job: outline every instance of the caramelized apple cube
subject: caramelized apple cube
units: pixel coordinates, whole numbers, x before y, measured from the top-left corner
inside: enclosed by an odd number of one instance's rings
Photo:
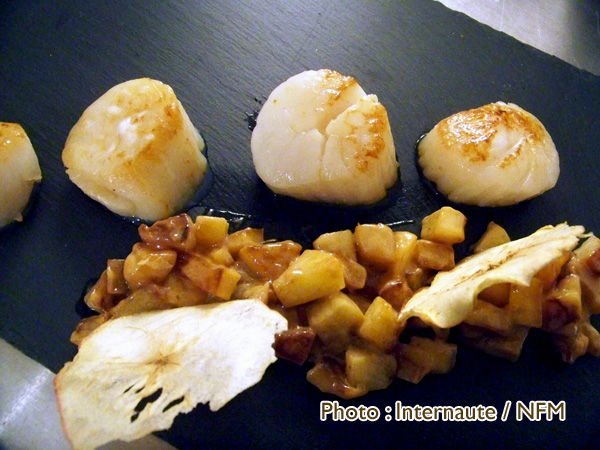
[[[129,296],[122,300],[114,307],[109,312],[111,318],[115,318],[150,311],[168,309],[172,308],[172,305],[167,302],[161,294],[160,290],[155,284],[149,284],[133,291]]]
[[[478,295],[478,299],[485,301],[494,305],[498,307],[503,307],[509,304],[509,298],[511,291],[511,283],[498,283],[482,290]]]
[[[564,265],[568,262],[571,257],[571,252],[565,252],[564,254],[549,263],[538,272],[535,277],[543,282],[544,288],[544,292],[547,292],[555,286],[557,279],[561,273]]]
[[[226,239],[226,246],[235,259],[242,247],[249,246],[256,246],[262,244],[264,240],[264,229],[247,228],[228,235]]]
[[[285,359],[300,365],[304,364],[310,353],[315,336],[315,331],[308,327],[296,327],[287,330],[276,335],[273,347],[278,358]]]
[[[579,248],[574,251],[575,257],[571,259],[568,265],[569,272],[578,275],[580,279],[582,294],[582,303],[584,303],[587,310],[590,314],[600,314],[600,273],[597,272],[597,264],[596,260],[600,254],[600,239],[594,236],[592,236],[585,241]]]
[[[222,245],[227,237],[228,234],[229,224],[226,219],[220,217],[204,216],[198,216],[194,224],[194,228],[197,245],[208,247]]]
[[[569,336],[555,335],[553,336],[555,344],[561,353],[562,359],[565,363],[573,364],[579,357],[587,353],[589,343],[589,339],[585,333],[578,333],[573,336]]]
[[[177,252],[169,249],[159,250],[142,243],[136,243],[124,262],[123,273],[125,279],[131,288],[136,288],[151,282],[159,282],[165,279],[174,267],[177,260]]]
[[[353,233],[349,230],[342,230],[344,231],[339,231],[323,234],[316,239],[313,243],[313,247],[316,249],[326,251],[332,253],[341,255],[353,261],[357,260],[355,239]]]
[[[226,246],[213,246],[209,251],[205,253],[211,261],[219,265],[223,265],[227,267],[232,266],[235,262],[231,254]]]
[[[380,289],[378,295],[390,303],[395,310],[399,311],[413,294],[412,290],[409,286],[407,281],[402,279],[389,281]]]
[[[486,230],[482,236],[473,247],[473,253],[478,253],[491,248],[510,242],[510,238],[508,234],[504,228],[494,222],[490,222],[488,225]]]
[[[520,325],[537,328],[541,328],[543,323],[542,316],[543,294],[543,284],[540,279],[533,278],[529,286],[512,285],[509,297],[508,311],[514,323]]]
[[[449,373],[454,368],[457,352],[457,345],[438,340],[434,340],[423,337],[413,336],[410,341],[410,345],[422,349],[432,356],[432,361],[430,373],[439,374]]]
[[[257,246],[246,246],[240,249],[238,253],[238,261],[255,276],[263,280],[273,280],[278,277],[286,270],[290,263],[298,257],[302,251],[302,247],[293,241],[287,240],[288,241],[268,243]]]
[[[449,245],[422,239],[421,239],[416,242],[415,249],[415,262],[421,267],[441,271],[446,271],[454,268],[455,264],[453,248]]]
[[[194,255],[190,254],[183,259],[179,267],[182,273],[197,286],[210,294],[225,300],[230,299],[241,276],[236,270],[215,264],[206,258],[199,255]]]
[[[588,338],[588,345],[587,352],[596,357],[600,357],[600,334],[589,321],[585,322],[581,325],[581,330],[584,335]]]
[[[317,334],[322,342],[335,353],[344,349],[350,340],[350,335],[356,331],[360,327],[364,320],[364,314],[353,300],[342,292],[338,292],[315,301],[308,306],[307,311],[308,322],[310,326]]]
[[[392,348],[396,343],[401,329],[401,325],[398,320],[398,313],[386,300],[381,297],[376,297],[367,310],[364,320],[359,330],[359,335],[368,341],[373,343],[385,350]]]
[[[571,274],[561,279],[556,286],[545,298],[543,304],[543,328],[549,331],[557,331],[568,323],[580,321],[582,315],[581,289],[578,275]]]
[[[523,345],[529,331],[529,327],[515,325],[503,336],[497,334],[481,328],[471,326],[463,322],[459,327],[465,344],[482,352],[514,362],[518,359],[521,353]]]
[[[405,275],[406,280],[409,287],[414,293],[421,288],[429,284],[430,280],[431,280],[433,271],[429,269],[425,269],[417,266],[413,266],[408,268]]]
[[[363,386],[350,386],[341,367],[331,363],[321,361],[314,366],[307,374],[307,380],[312,384],[318,388],[321,392],[333,394],[344,399],[350,399],[362,396],[369,391]]]
[[[99,312],[107,311],[113,307],[118,302],[119,298],[122,298],[109,293],[107,285],[107,271],[105,270],[101,275],[97,282],[94,285],[86,294],[84,298],[84,301],[87,306],[93,310]]]
[[[504,334],[512,327],[512,319],[508,312],[489,303],[480,300],[476,300],[473,309],[464,321],[465,323],[492,331],[499,334]]]
[[[416,243],[418,239],[416,235],[412,233],[403,231],[394,232],[395,251],[394,260],[389,271],[393,278],[403,277],[412,260]]]
[[[241,282],[237,284],[232,298],[239,299],[257,299],[266,304],[268,303],[269,299],[269,292],[270,282],[257,282]]]
[[[397,366],[395,356],[375,350],[369,350],[353,346],[346,351],[345,359],[346,363],[346,375],[349,383],[353,386],[366,389],[368,391],[384,389],[388,387],[395,375]]]
[[[87,336],[101,325],[106,322],[108,318],[104,313],[100,315],[96,315],[85,318],[80,321],[70,337],[70,342],[78,346],[79,346],[83,340]]]
[[[202,304],[208,300],[208,293],[199,288],[187,278],[175,272],[171,272],[163,282],[161,288],[161,294],[167,303],[177,307],[192,306]]]
[[[414,345],[406,344],[398,344],[396,349],[397,367],[396,377],[417,385],[422,380],[424,376],[430,373],[435,363],[434,356],[425,349]]]
[[[129,287],[124,275],[124,264],[125,260],[121,259],[109,259],[107,263],[106,275],[107,279],[107,290],[108,294],[121,295],[129,293]]]
[[[342,263],[345,284],[348,289],[356,290],[361,289],[365,286],[367,278],[367,272],[366,268],[357,262],[342,255],[334,254],[338,260]]]
[[[339,291],[345,287],[342,263],[332,254],[318,250],[305,250],[299,257],[295,259],[281,275],[273,281],[273,288],[280,302],[286,307],[290,307],[312,301]]]
[[[422,225],[421,238],[427,240],[450,245],[459,243],[464,241],[465,237],[465,227],[468,219],[459,211],[453,208],[446,206],[426,217],[422,221]]]
[[[382,276],[378,277],[377,284],[377,289],[382,290],[384,286],[391,282],[396,283],[405,280],[407,274],[414,264],[412,262],[415,245],[417,241],[417,236],[409,232],[394,232],[395,250],[394,262],[389,266],[388,270]]]
[[[368,224],[364,225],[358,225],[355,229],[354,235],[356,242],[359,261],[364,264],[385,268],[393,263],[395,255],[395,243],[394,234],[391,228],[382,224]]]
[[[192,251],[196,245],[196,239],[194,225],[190,217],[185,213],[162,220],[158,221],[150,226],[143,224],[138,228],[139,234],[143,242],[160,249],[172,249],[184,251]]]

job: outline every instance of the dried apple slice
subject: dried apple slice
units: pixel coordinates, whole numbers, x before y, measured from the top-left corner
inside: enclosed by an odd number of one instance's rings
[[[430,286],[419,291],[406,303],[399,316],[401,323],[412,317],[418,317],[433,325],[444,328],[449,328],[462,322],[473,308],[475,298],[478,293],[491,285],[507,282],[527,286],[535,274],[547,264],[565,253],[575,248],[579,240],[584,234],[584,228],[580,226],[571,226],[562,224],[555,226],[545,226],[528,237],[491,248],[466,259],[452,270],[438,273]]]
[[[216,411],[239,393],[260,381],[267,367],[276,360],[272,345],[276,334],[287,329],[287,321],[258,300],[243,300],[144,313],[115,319],[98,328],[83,341],[73,362],[68,362],[55,378],[55,389],[64,430],[74,449],[93,449],[103,444],[117,439],[129,441],[142,437],[154,431],[169,428],[177,414],[188,412],[199,403],[209,403],[211,411]]]

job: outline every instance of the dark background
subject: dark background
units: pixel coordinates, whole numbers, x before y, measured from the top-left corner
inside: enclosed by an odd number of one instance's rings
[[[551,133],[561,157],[561,173],[557,187],[538,198],[510,208],[492,209],[461,208],[469,219],[467,245],[479,237],[489,220],[496,220],[516,239],[542,226],[566,221],[599,231],[600,78],[577,69],[431,1],[375,2],[289,1],[285,2],[9,1],[0,2],[0,121],[18,122],[25,128],[38,154],[44,179],[25,221],[0,232],[0,336],[55,372],[76,353],[68,338],[78,320],[74,307],[87,279],[100,275],[108,258],[125,257],[137,239],[136,227],[89,199],[68,180],[60,158],[66,136],[86,107],[111,87],[125,80],[147,76],[170,84],[206,140],[215,183],[202,203],[212,208],[252,215],[258,224],[266,223],[269,237],[311,240],[321,231],[370,222],[416,221],[408,227],[417,230],[420,219],[446,203],[421,180],[414,162],[415,141],[446,115],[499,100],[514,102],[537,116]],[[178,418],[172,430],[161,435],[180,448],[327,448],[331,447],[496,448],[597,448],[599,435],[600,361],[587,356],[568,367],[541,336],[533,336],[515,365],[461,348],[455,370],[450,375],[429,377],[416,387],[397,380],[390,388],[344,404],[380,406],[382,417],[377,423],[319,422],[319,400],[329,399],[304,380],[306,370],[281,361],[269,369],[263,382],[238,397],[216,414],[201,406],[188,416]],[[331,68],[355,77],[368,93],[376,93],[389,112],[402,179],[380,206],[359,209],[316,206],[273,197],[256,176],[251,161],[246,115],[283,80],[305,69]],[[399,400],[405,405],[491,405],[501,411],[505,401],[567,400],[567,421],[516,422],[513,413],[505,423],[386,423],[383,408]]]

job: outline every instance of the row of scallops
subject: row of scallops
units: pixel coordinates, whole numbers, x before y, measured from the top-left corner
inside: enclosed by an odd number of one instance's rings
[[[259,113],[251,140],[252,157],[257,174],[273,192],[303,200],[352,205],[377,203],[397,181],[399,169],[387,112],[375,95],[368,95],[352,77],[325,69],[300,73],[281,84],[271,93]],[[170,87],[158,81],[144,78],[124,82],[112,88],[87,108],[68,136],[62,156],[69,177],[82,191],[117,214],[152,221],[174,215],[190,206],[207,173],[204,141]],[[418,143],[419,163],[425,176],[452,202],[482,206],[507,206],[536,196],[555,186],[559,173],[559,157],[551,138],[539,119],[516,105],[498,102],[453,115],[441,121]],[[35,183],[42,179],[39,163],[25,131],[17,124],[0,123],[0,226],[21,219]]]

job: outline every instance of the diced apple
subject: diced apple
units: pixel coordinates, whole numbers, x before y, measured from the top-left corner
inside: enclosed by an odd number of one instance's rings
[[[233,265],[235,261],[234,261],[233,257],[226,246],[213,246],[206,254],[210,260],[217,264],[229,267]]]
[[[373,343],[385,350],[389,349],[394,346],[397,341],[401,329],[401,325],[398,320],[398,313],[386,300],[381,297],[376,297],[369,307],[365,314],[365,318],[359,330],[359,335],[368,341]]]
[[[316,239],[313,243],[313,247],[316,249],[325,251],[341,255],[353,261],[357,260],[355,239],[353,233],[349,230],[342,230],[344,231],[339,231],[323,234]]]
[[[176,307],[191,306],[202,304],[208,300],[208,293],[198,287],[187,278],[175,272],[171,272],[164,281],[161,286],[161,292],[166,302]]]
[[[397,366],[395,356],[374,350],[369,350],[352,346],[346,351],[346,375],[349,383],[353,386],[366,389],[368,391],[384,389],[388,387],[395,375]]]
[[[225,300],[230,299],[241,276],[236,270],[218,265],[211,262],[208,258],[191,254],[182,260],[180,267],[181,272],[197,286],[210,294]]]
[[[395,280],[389,281],[379,290],[379,296],[385,299],[389,303],[390,303],[395,310],[399,311],[413,294],[412,290],[405,279],[399,279]]]
[[[246,246],[240,249],[238,256],[239,262],[255,276],[265,280],[273,280],[280,276],[287,268],[291,262],[297,258],[302,252],[302,247],[298,244],[292,241],[287,240],[282,242],[276,242],[264,244],[257,246]]]
[[[581,327],[582,333],[588,337],[588,345],[587,352],[596,357],[600,357],[600,333],[593,326],[589,321],[583,323]]]
[[[366,268],[357,262],[342,255],[338,254],[333,255],[342,263],[343,267],[344,279],[346,287],[349,289],[355,290],[362,289],[365,285],[367,278],[367,272]]]
[[[416,243],[418,239],[416,235],[412,233],[403,231],[394,232],[395,250],[394,260],[389,271],[392,275],[392,277],[404,276],[412,260]]]
[[[196,239],[194,225],[190,217],[185,213],[162,220],[158,221],[150,226],[143,224],[138,228],[139,234],[142,240],[146,243],[159,249],[172,249],[186,251],[192,251],[196,245]]]
[[[129,287],[124,275],[124,264],[125,260],[121,259],[109,259],[107,263],[106,275],[107,277],[107,290],[108,294],[121,295],[129,293]]]
[[[578,333],[573,336],[567,336],[555,335],[553,336],[555,344],[561,353],[563,361],[572,365],[578,357],[585,355],[588,351],[589,339],[585,333]]]
[[[455,264],[453,248],[449,245],[422,239],[420,239],[416,242],[415,251],[415,262],[421,267],[441,271],[446,271],[454,268]]]
[[[168,309],[172,308],[174,306],[167,302],[161,294],[160,290],[155,284],[149,284],[133,291],[129,296],[122,300],[114,307],[109,312],[111,318],[115,318],[150,311]]]
[[[397,367],[396,377],[417,385],[432,369],[435,363],[433,355],[423,348],[408,344],[399,344],[396,349]]]
[[[408,285],[413,292],[415,292],[421,288],[429,284],[433,272],[431,269],[425,269],[421,267],[416,266],[412,266],[407,269],[405,277]]]
[[[146,244],[140,243],[136,243],[124,262],[123,273],[125,279],[131,288],[136,288],[151,282],[159,282],[165,279],[174,267],[177,260],[177,251],[168,249],[157,250]]]
[[[198,216],[194,224],[194,228],[197,245],[208,247],[222,245],[227,237],[228,234],[229,224],[226,219],[220,217],[204,216]]]
[[[568,262],[571,257],[572,253],[570,252],[566,252],[559,257],[549,263],[540,270],[535,276],[535,277],[543,282],[544,288],[544,292],[547,292],[554,287],[564,265]]]
[[[109,293],[107,286],[107,271],[105,270],[101,275],[97,282],[94,285],[86,294],[84,298],[84,301],[87,306],[93,310],[99,312],[107,311],[113,307],[121,297]]]
[[[459,243],[464,241],[465,237],[465,227],[468,219],[459,211],[453,208],[446,206],[426,217],[422,221],[422,225],[421,238],[427,240],[450,245]]]
[[[568,323],[580,321],[582,315],[581,288],[578,275],[571,274],[561,279],[556,286],[545,298],[543,304],[543,328],[549,331],[557,331]]]
[[[597,236],[592,236],[585,241],[579,248],[574,251],[575,257],[570,260],[568,264],[569,273],[577,274],[580,278],[580,282],[582,291],[582,301],[590,314],[600,314],[600,274],[597,270],[597,265],[600,264],[597,260],[600,255],[600,240]]]
[[[266,304],[268,303],[269,297],[269,290],[270,284],[267,280],[267,282],[250,282],[238,283],[234,292],[233,298],[238,299],[257,299]]]
[[[485,301],[494,305],[498,307],[503,307],[509,304],[509,298],[511,291],[511,283],[498,283],[482,290],[478,295],[478,299]]]
[[[490,331],[463,323],[459,327],[465,344],[471,347],[491,355],[515,362],[520,356],[524,342],[529,332],[529,327],[516,325],[506,332],[506,336],[502,336]]]
[[[273,347],[278,358],[285,359],[301,365],[306,361],[310,353],[315,336],[315,331],[307,327],[294,327],[276,335]]]
[[[512,327],[512,319],[508,312],[489,303],[481,300],[476,300],[473,309],[464,321],[465,323],[492,331],[499,334],[504,334]]]
[[[350,335],[358,330],[364,320],[364,314],[353,300],[342,292],[336,293],[315,301],[308,306],[307,311],[308,322],[310,326],[317,334],[322,342],[335,353],[344,349],[350,340]]]
[[[85,337],[86,337],[93,331],[103,324],[108,318],[106,314],[101,314],[88,317],[81,320],[78,324],[76,328],[71,335],[70,339],[71,343],[79,346]]]
[[[295,259],[281,275],[273,281],[273,288],[280,302],[286,307],[290,307],[312,301],[339,291],[345,287],[343,268],[342,264],[333,254],[318,250],[305,250],[299,257]]]
[[[382,268],[386,268],[393,263],[395,255],[395,240],[393,230],[385,225],[381,224],[369,224],[365,225],[358,225],[355,229],[354,235],[356,242],[359,261],[363,264],[372,265]]]
[[[453,368],[455,364],[457,352],[457,345],[438,340],[434,340],[418,336],[413,336],[410,341],[410,345],[424,350],[432,356],[431,373],[438,374],[442,374],[449,373]]]
[[[318,362],[307,374],[307,380],[312,384],[318,388],[321,392],[333,394],[344,399],[350,399],[362,396],[369,391],[363,386],[350,386],[342,369],[336,365],[324,362]]]
[[[494,222],[490,222],[488,225],[486,230],[478,242],[474,245],[473,249],[473,253],[478,253],[491,248],[510,242],[510,238],[508,234],[504,228]]]
[[[247,228],[230,234],[226,237],[226,245],[230,252],[235,257],[237,257],[239,251],[246,246],[256,246],[262,244],[264,240],[264,229]]]
[[[543,284],[539,279],[533,278],[529,286],[512,285],[509,297],[508,311],[515,324],[537,328],[541,328],[543,323],[542,316],[543,294]]]

